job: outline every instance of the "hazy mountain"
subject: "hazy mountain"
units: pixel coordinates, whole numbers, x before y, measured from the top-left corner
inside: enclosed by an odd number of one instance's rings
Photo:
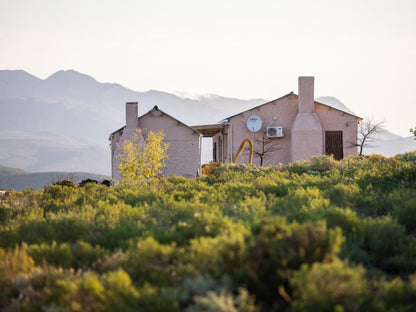
[[[326,97],[320,97],[314,100],[316,100],[316,101],[329,106],[333,107],[337,109],[348,113],[356,116],[358,115],[353,112],[345,105],[339,100],[337,98],[328,96],[324,96]]]
[[[401,137],[394,134],[384,129],[382,132],[377,135],[376,139],[363,149],[363,155],[378,154],[383,155],[387,157],[393,156],[407,152],[416,151],[416,142],[412,136],[406,137]]]
[[[61,170],[84,171],[106,174],[110,174],[110,159],[108,135],[125,124],[125,101],[139,101],[139,115],[145,113],[157,105],[165,112],[188,124],[215,123],[225,116],[259,104],[265,100],[257,99],[248,101],[211,95],[202,96],[198,99],[182,98],[172,94],[153,90],[142,92],[133,91],[113,83],[100,83],[90,76],[71,70],[58,72],[43,80],[21,70],[16,71],[0,70],[0,164],[20,168],[31,171]]]

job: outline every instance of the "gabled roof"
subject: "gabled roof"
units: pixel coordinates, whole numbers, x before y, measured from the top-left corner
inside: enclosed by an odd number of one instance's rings
[[[154,111],[160,111],[160,112],[174,120],[180,124],[190,129],[196,133],[201,135],[203,134],[199,131],[184,123],[168,114],[158,108],[158,106],[154,106],[151,110],[139,117],[139,120],[143,117],[153,112]]]
[[[165,115],[174,120],[180,124],[190,129],[196,133],[200,135],[202,135],[203,134],[199,131],[189,126],[177,119],[166,113],[158,108],[158,106],[154,106],[153,108],[146,113],[138,117],[139,120],[145,116],[155,111],[158,111]],[[125,127],[124,125],[123,127],[115,131],[110,134],[109,140],[111,140],[111,135],[123,130]]]
[[[277,99],[264,103],[254,107],[241,112],[231,116],[224,119],[217,123],[222,123],[226,121],[228,121],[233,118],[239,115],[244,113],[261,107],[273,102],[284,98],[289,96],[294,95],[293,91]]]
[[[290,96],[294,96],[298,99],[298,95],[293,93],[293,91],[281,97],[276,99],[259,105],[241,112],[226,118],[217,123],[219,124],[230,120],[231,119],[246,112],[256,109],[271,103],[282,99]],[[354,113],[347,109],[345,110],[326,104],[316,101],[314,101],[314,103],[326,106],[327,107],[337,110],[350,115],[360,120],[362,120],[362,118],[354,114]]]

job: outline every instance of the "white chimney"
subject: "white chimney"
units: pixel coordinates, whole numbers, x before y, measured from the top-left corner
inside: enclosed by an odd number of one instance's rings
[[[298,90],[299,94],[298,107],[298,112],[301,113],[313,113],[314,111],[314,77],[310,76],[309,77],[305,76],[301,77],[299,77],[298,82]]]
[[[126,105],[126,129],[129,130],[135,130],[137,127],[138,129],[138,102],[127,102]]]

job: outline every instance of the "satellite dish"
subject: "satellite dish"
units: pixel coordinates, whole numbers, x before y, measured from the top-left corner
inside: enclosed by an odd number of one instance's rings
[[[247,120],[247,128],[252,132],[257,132],[261,129],[262,125],[262,121],[260,116],[256,115],[251,115]]]

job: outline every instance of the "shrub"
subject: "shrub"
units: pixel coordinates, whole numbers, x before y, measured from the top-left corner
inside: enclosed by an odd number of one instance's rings
[[[217,292],[211,291],[207,292],[204,296],[196,296],[194,299],[194,304],[188,307],[187,312],[234,312],[240,311],[241,312],[252,312],[259,311],[259,309],[254,303],[254,297],[250,295],[246,289],[240,287],[238,296],[234,296],[228,292]]]
[[[193,218],[188,221],[183,221],[173,226],[171,237],[171,241],[173,241],[180,246],[188,244],[191,239],[202,237],[214,237],[223,232],[234,227],[232,223],[228,220],[226,218],[207,213],[204,214],[196,213]]]
[[[126,253],[126,258],[122,266],[129,274],[137,285],[144,285],[145,282],[162,286],[168,286],[172,284],[172,277],[175,271],[175,259],[176,257],[174,245],[161,245],[151,237],[149,237],[139,241],[136,245],[132,242]]]
[[[365,270],[362,266],[350,267],[347,263],[337,260],[329,264],[327,263],[314,263],[310,269],[305,264],[300,271],[295,273],[290,285],[294,288],[290,311],[361,311],[368,310],[369,300],[369,287],[365,277]]]
[[[37,265],[41,265],[43,261],[45,261],[52,265],[56,265],[58,267],[69,268],[73,265],[74,259],[70,245],[66,243],[58,244],[55,241],[50,244],[43,243],[39,245],[29,245],[31,246],[24,245],[28,253],[35,261]]]
[[[414,311],[416,304],[416,275],[414,274],[408,277],[409,281],[407,282],[403,281],[402,279],[397,277],[392,280],[385,280],[385,278],[381,278],[381,279],[377,284],[376,292],[373,305],[379,309],[379,311]]]
[[[110,180],[106,179],[102,180],[104,181],[101,181],[100,185],[103,185],[109,187],[113,184],[112,183]]]
[[[325,212],[325,216],[327,223],[328,227],[332,228],[336,227],[340,227],[342,230],[344,235],[349,235],[355,233],[361,233],[363,225],[362,220],[357,216],[355,212],[348,208],[344,209],[336,207],[332,207]]]
[[[408,233],[416,234],[416,191],[413,189],[401,189],[394,192],[390,196],[393,202],[393,215],[397,220],[401,224],[405,226]]]
[[[93,179],[87,178],[89,179],[85,179],[80,182],[79,186],[82,187],[86,186],[88,184],[98,184],[98,181]]]
[[[271,303],[277,300],[276,295],[278,286],[287,283],[291,276],[293,271],[299,269],[302,264],[311,264],[315,262],[330,262],[334,260],[340,249],[343,239],[339,228],[327,230],[325,221],[320,221],[316,223],[310,222],[302,224],[293,223],[288,225],[284,218],[275,217],[263,220],[254,230],[253,235],[254,236],[248,248],[244,261],[246,268],[247,279],[246,282],[249,290],[255,294],[258,299]]]
[[[324,155],[322,156],[316,157],[312,157],[310,161],[309,168],[309,170],[319,172],[321,173],[332,169],[337,167],[338,163],[333,157],[332,155]]]
[[[219,167],[223,164],[219,162],[212,162],[212,161],[208,164],[204,164],[202,167],[202,174],[205,175],[210,175],[214,174],[218,167]]]
[[[15,248],[11,250],[7,250],[0,248],[0,283],[3,287],[4,284],[13,280],[20,274],[25,274],[31,271],[34,267],[34,262],[32,258],[27,254],[25,250],[19,247],[15,247]]]
[[[363,221],[361,229],[352,235],[349,235],[343,250],[343,255],[356,263],[362,263],[366,265],[376,267],[390,273],[408,273],[416,268],[416,252],[409,252],[415,245],[412,239],[407,237],[405,233],[405,228],[389,217],[385,217],[378,219],[367,218]]]
[[[69,187],[76,188],[76,183],[74,181],[67,179],[63,179],[65,180],[60,180],[52,184],[55,185],[64,186]]]
[[[11,250],[5,250],[0,247],[0,309],[3,309],[4,307],[12,305],[13,299],[18,297],[18,292],[15,285],[16,281],[23,279],[24,281],[26,275],[30,273],[34,268],[34,261],[21,247],[16,247]]]
[[[248,231],[241,226],[238,231],[231,231],[227,233],[223,233],[214,237],[201,237],[190,241],[190,246],[186,248],[181,260],[184,267],[183,270],[187,276],[200,274],[209,275],[216,279],[220,279],[224,275],[237,276],[242,269],[242,265],[247,246],[245,239],[245,235],[248,235]]]

